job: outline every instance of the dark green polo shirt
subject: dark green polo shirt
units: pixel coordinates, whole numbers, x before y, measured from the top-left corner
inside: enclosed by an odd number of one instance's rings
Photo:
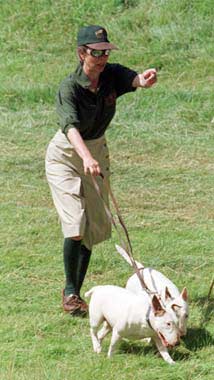
[[[66,134],[70,128],[74,127],[78,129],[83,139],[86,140],[95,139],[101,137],[110,123],[115,113],[116,107],[116,99],[123,94],[136,90],[132,86],[133,80],[138,73],[118,64],[106,64],[104,71],[100,74],[99,89],[96,94],[92,92],[87,88],[90,86],[90,81],[84,72],[81,65],[78,66],[75,72],[63,80],[60,86],[57,96],[57,111],[59,118],[59,123],[64,134]]]

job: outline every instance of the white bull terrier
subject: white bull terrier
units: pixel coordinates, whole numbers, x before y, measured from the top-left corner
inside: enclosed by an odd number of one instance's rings
[[[91,296],[89,307],[90,331],[94,352],[101,353],[101,344],[104,337],[112,330],[111,342],[108,352],[108,357],[111,357],[117,343],[121,338],[135,339],[152,338],[164,360],[170,364],[174,363],[168,352],[167,347],[172,347],[179,343],[179,331],[173,319],[172,315],[164,310],[156,295],[151,298],[146,292],[136,295],[124,288],[107,284],[106,286],[96,286],[84,294],[87,297]],[[104,324],[98,333],[99,327],[104,321]]]
[[[139,272],[143,279],[146,285],[150,291],[156,293],[160,297],[162,302],[164,306],[168,312],[172,312],[176,316],[177,320],[177,324],[179,328],[180,336],[185,336],[187,331],[187,323],[189,310],[187,300],[187,289],[183,288],[182,292],[180,293],[177,287],[165,276],[160,272],[152,268],[144,268],[142,264],[136,261],[135,263],[140,271]],[[128,280],[125,288],[136,294],[141,293],[143,289],[140,281],[137,274],[133,274]],[[132,265],[130,258],[124,249],[116,244],[116,249],[125,260],[131,265]]]

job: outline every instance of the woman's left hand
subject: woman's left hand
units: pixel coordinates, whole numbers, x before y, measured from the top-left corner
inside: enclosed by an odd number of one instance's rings
[[[155,68],[145,70],[143,73],[137,75],[134,79],[132,85],[134,87],[141,87],[146,88],[150,87],[157,82],[157,72]]]

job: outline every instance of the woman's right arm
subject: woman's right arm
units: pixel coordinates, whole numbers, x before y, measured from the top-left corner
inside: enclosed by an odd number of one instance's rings
[[[75,150],[80,157],[83,161],[84,173],[87,174],[89,173],[94,176],[100,175],[101,172],[99,164],[92,156],[89,150],[85,144],[78,130],[74,127],[73,127],[69,129],[67,133],[67,137],[70,142],[73,146]]]
[[[85,144],[83,139],[80,134],[79,130],[74,126],[75,123],[79,124],[79,119],[76,106],[76,100],[74,94],[74,89],[72,83],[72,78],[68,77],[60,84],[60,88],[57,96],[56,103],[56,109],[59,117],[59,121],[61,128],[62,132],[65,134],[77,153],[83,161],[84,173],[86,174],[90,173],[95,176],[100,174],[101,170],[99,164],[92,156],[89,150]]]

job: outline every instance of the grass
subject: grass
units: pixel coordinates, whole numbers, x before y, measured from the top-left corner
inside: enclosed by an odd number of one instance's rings
[[[0,340],[0,380],[91,379],[146,379],[209,380],[213,377],[214,330],[213,326],[214,294],[208,303],[207,296],[213,275],[213,243],[214,221],[213,194],[214,180],[213,81],[213,2],[209,0],[151,0],[124,1],[120,0],[90,1],[10,1],[1,4],[0,24],[1,32],[0,73],[1,142],[0,201],[1,214],[0,247],[1,254],[0,269],[0,315],[1,319]],[[46,146],[57,129],[54,100],[59,83],[76,66],[75,47],[75,35],[80,25],[96,22],[107,27],[111,40],[120,46],[120,50],[112,54],[111,60],[140,70],[152,66],[159,68],[159,82],[154,88],[127,95],[118,100],[117,113],[107,133],[111,155],[112,187],[129,231],[136,259],[161,271],[174,281],[180,289],[187,285],[190,299],[190,315],[188,333],[181,345],[171,352],[177,363],[174,367],[168,366],[156,353],[152,346],[136,342],[123,342],[111,361],[106,358],[109,338],[104,341],[103,353],[98,357],[92,352],[89,330],[88,319],[73,319],[61,312],[61,290],[63,286],[62,237],[44,173],[44,161]],[[118,238],[114,231],[112,239],[95,247],[83,291],[97,284],[113,284],[124,285],[131,271],[115,252],[114,245]]]

